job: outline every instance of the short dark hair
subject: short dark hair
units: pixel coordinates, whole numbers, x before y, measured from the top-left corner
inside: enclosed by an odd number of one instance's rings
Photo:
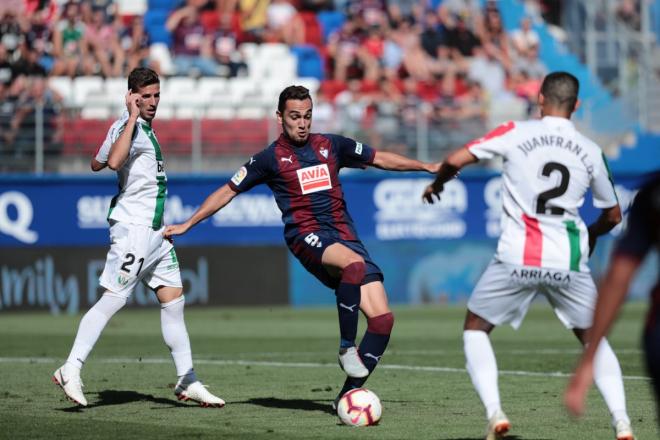
[[[575,76],[567,72],[552,72],[544,78],[541,88],[541,93],[549,105],[571,112],[573,111],[577,102],[579,90],[579,81]]]
[[[291,100],[303,100],[310,99],[311,101],[311,96],[308,89],[303,86],[295,85],[286,87],[279,95],[278,110],[281,114],[283,112],[286,104],[286,101]]]
[[[128,88],[134,92],[141,88],[152,84],[156,84],[160,83],[158,75],[154,70],[147,68],[142,67],[138,67],[131,71],[128,77]]]

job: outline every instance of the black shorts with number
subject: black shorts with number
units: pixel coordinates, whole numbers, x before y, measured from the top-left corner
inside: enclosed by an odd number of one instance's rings
[[[362,283],[363,285],[374,281],[383,281],[384,277],[381,270],[373,261],[362,243],[358,240],[352,241],[342,240],[322,231],[298,235],[286,243],[293,254],[307,270],[320,281],[329,288],[336,289],[341,278],[331,276],[322,264],[322,256],[324,251],[331,245],[335,243],[339,243],[347,247],[361,256],[365,262],[365,276]]]

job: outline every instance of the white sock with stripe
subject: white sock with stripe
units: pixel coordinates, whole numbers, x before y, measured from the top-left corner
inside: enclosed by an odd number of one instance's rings
[[[179,378],[185,377],[185,382],[190,383],[196,380],[193,366],[190,342],[185,323],[184,316],[184,311],[185,299],[183,295],[167,303],[161,303],[161,328],[164,340],[166,344],[169,348],[176,368],[176,373]]]
[[[487,418],[490,419],[496,411],[500,410],[501,406],[498,385],[498,373],[496,360],[488,334],[482,331],[472,330],[465,330],[463,334],[464,346],[464,350],[466,358],[466,367],[475,388],[486,410]]]
[[[629,423],[631,423],[626,410],[626,401],[621,369],[617,358],[607,340],[603,339],[599,346],[594,359],[594,381],[604,400],[612,416],[613,424],[620,420],[624,420]]]
[[[88,311],[81,320],[73,346],[66,363],[68,367],[80,370],[111,317],[126,304],[126,298],[114,294],[106,291],[102,297]]]

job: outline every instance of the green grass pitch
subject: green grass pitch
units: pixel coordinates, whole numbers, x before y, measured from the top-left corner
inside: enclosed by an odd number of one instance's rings
[[[376,427],[352,428],[340,425],[329,407],[344,378],[335,361],[339,335],[334,309],[295,310],[287,308],[221,309],[187,309],[186,318],[199,378],[228,402],[224,409],[207,409],[177,401],[172,391],[176,373],[160,334],[159,309],[123,310],[112,319],[82,372],[90,407],[80,409],[73,406],[50,380],[51,373],[62,363],[70,349],[80,317],[55,317],[44,314],[0,314],[0,438],[161,438],[292,439],[414,439],[462,440],[482,439],[485,427],[484,411],[464,369],[461,333],[464,307],[395,308],[396,323],[389,349],[367,386],[379,395],[384,405],[382,422]],[[598,392],[591,391],[587,416],[577,422],[569,418],[562,407],[562,393],[579,351],[578,343],[545,306],[535,306],[519,331],[499,327],[492,335],[498,362],[502,403],[513,424],[510,439],[613,439],[609,416]],[[639,440],[659,439],[653,401],[639,346],[645,307],[640,304],[629,304],[610,338],[623,367],[630,416]],[[366,322],[360,321],[360,333]]]

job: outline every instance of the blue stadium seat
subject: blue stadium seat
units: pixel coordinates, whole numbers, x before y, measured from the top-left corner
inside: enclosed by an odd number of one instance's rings
[[[342,12],[336,11],[322,11],[317,14],[317,19],[321,26],[323,34],[324,41],[327,42],[330,35],[341,28],[346,20],[345,16]]]
[[[296,56],[298,63],[297,73],[298,77],[312,77],[320,80],[324,80],[324,66],[323,59],[318,51],[314,46],[308,45],[295,45],[290,48],[291,52]]]
[[[163,10],[170,12],[174,10],[182,2],[179,0],[148,0],[148,11]]]
[[[144,26],[149,38],[150,43],[154,43],[161,42],[171,46],[171,34],[165,27],[165,23],[171,11],[160,9],[149,10],[145,13],[144,20]]]

